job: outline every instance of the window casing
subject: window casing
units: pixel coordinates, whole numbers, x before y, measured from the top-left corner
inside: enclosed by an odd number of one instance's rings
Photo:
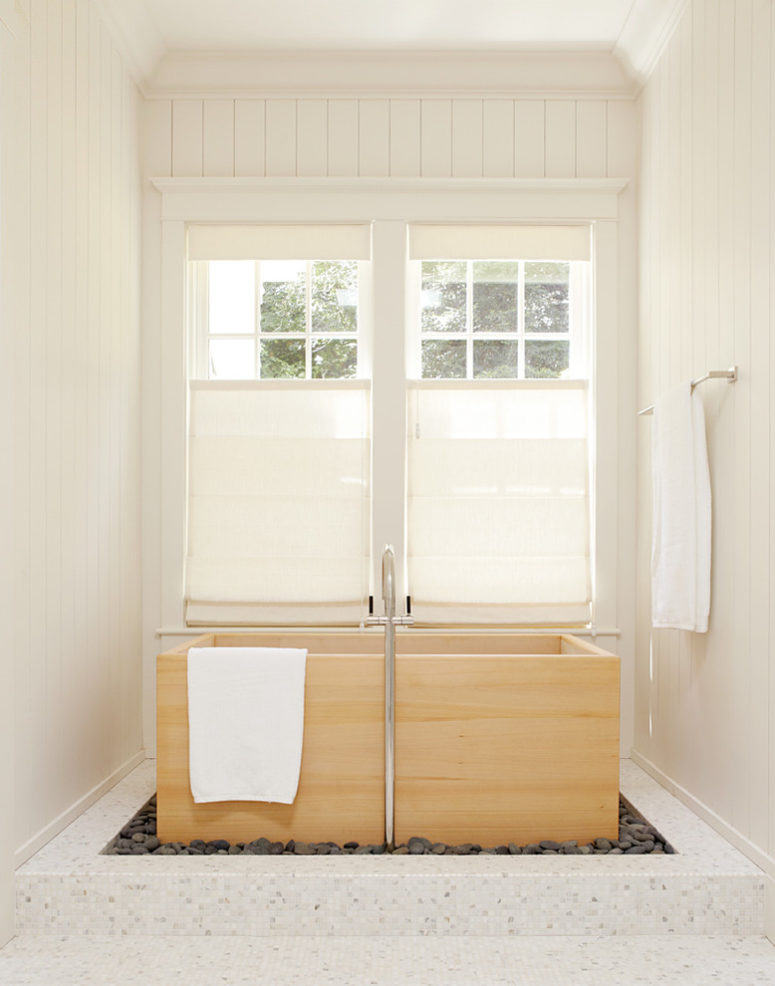
[[[541,332],[529,332],[530,320],[526,310],[531,274],[540,271],[541,260],[532,259],[500,261],[465,260],[465,331],[442,334],[445,341],[464,341],[466,353],[466,378],[478,387],[487,386],[488,378],[502,387],[507,383],[502,372],[487,377],[476,369],[475,347],[480,343],[503,342],[516,347],[508,378],[515,381],[530,379],[531,365],[529,344],[534,342],[567,343],[568,366],[560,369],[565,377],[584,378],[584,365],[589,349],[584,332],[583,306],[588,300],[588,287],[584,282],[589,265],[552,261],[553,265],[567,270],[568,298],[576,297],[576,305],[568,304],[567,332],[555,328]],[[200,272],[194,282],[196,338],[195,345],[194,376],[210,374],[210,347],[212,342],[232,337],[245,341],[249,340],[254,352],[251,379],[260,380],[262,362],[261,343],[277,340],[304,342],[304,378],[298,373],[298,380],[314,380],[313,346],[315,342],[310,303],[313,261],[305,261],[305,287],[306,303],[304,332],[263,333],[261,329],[261,263],[265,266],[272,261],[252,261],[255,325],[250,333],[210,332],[208,298],[202,291],[201,270],[205,262],[199,261],[192,265]],[[516,300],[513,306],[514,325],[500,331],[490,331],[476,326],[476,274],[489,271],[485,264],[510,265]],[[420,317],[417,333],[412,333],[410,324],[405,329],[408,342],[406,381],[412,394],[412,376],[422,383],[422,347],[425,342],[438,340],[438,335],[432,329],[424,331]],[[367,346],[359,346],[358,376],[368,377],[369,371],[366,362]],[[414,263],[403,257],[409,283],[418,282],[417,275],[410,272]],[[409,298],[408,310],[423,310],[421,293],[420,300]],[[498,619],[497,611],[488,618],[494,622],[518,622],[518,617]],[[550,622],[539,617],[526,615],[523,622]],[[293,613],[285,609],[283,622],[294,623]],[[438,616],[432,622],[457,622],[453,613],[448,621]],[[381,550],[381,545],[374,545],[373,556]],[[347,342],[358,337],[353,334],[346,334]],[[476,603],[484,614],[485,608],[481,600]],[[380,270],[374,270],[373,277],[380,278]],[[228,619],[228,623],[252,621]],[[360,312],[364,311],[362,290]],[[374,455],[380,455],[380,448],[374,448]],[[201,317],[202,311],[207,312],[207,319]],[[196,622],[220,622],[202,619]]]

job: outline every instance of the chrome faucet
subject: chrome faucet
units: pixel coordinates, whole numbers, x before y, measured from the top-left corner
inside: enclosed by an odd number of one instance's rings
[[[367,621],[369,625],[380,625],[385,627],[385,842],[388,849],[394,849],[395,783],[395,625],[412,625],[414,621],[410,615],[395,617],[395,554],[391,545],[386,545],[382,558],[382,596],[385,614],[381,617],[369,617]]]

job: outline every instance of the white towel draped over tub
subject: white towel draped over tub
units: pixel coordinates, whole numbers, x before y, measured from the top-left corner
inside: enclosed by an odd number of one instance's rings
[[[226,801],[261,801],[291,804],[296,796],[299,780],[303,735],[306,650],[262,648],[214,647],[188,650],[189,766],[191,788],[195,803]]]
[[[653,440],[652,621],[654,627],[678,628],[698,632],[707,632],[710,600],[711,533],[711,492],[702,401],[687,382],[655,402]]]

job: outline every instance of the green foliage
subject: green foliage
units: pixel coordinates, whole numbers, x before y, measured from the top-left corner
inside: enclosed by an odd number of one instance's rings
[[[313,379],[345,379],[354,377],[357,369],[357,343],[353,340],[342,340],[338,339],[320,340],[315,339],[312,344],[312,367],[311,374]]]
[[[312,266],[311,307],[311,325],[313,333],[353,332],[357,331],[357,263],[353,261],[316,261]]]
[[[466,342],[462,340],[425,340],[422,344],[422,377],[430,379],[466,379]]]
[[[548,332],[567,332],[569,328],[569,265],[565,263],[550,263],[545,262],[525,264],[525,331],[529,333]]]
[[[565,341],[546,341],[528,340],[525,344],[526,366],[526,378],[557,378],[569,367],[569,343]]]
[[[422,261],[422,331],[427,332],[464,332],[466,328],[466,261]]]
[[[268,379],[305,378],[305,344],[303,340],[285,339],[261,340],[261,377]]]
[[[487,261],[473,263],[473,331],[498,333],[511,332],[516,333],[518,316],[518,264],[514,262]]]
[[[517,377],[518,369],[518,343],[509,341],[488,341],[486,342],[474,342],[473,361],[473,377],[478,378],[502,378],[513,379]]]
[[[326,339],[321,336],[342,332],[355,333],[358,327],[357,293],[358,289],[358,266],[356,261],[316,261],[311,264],[310,309],[311,329],[315,336],[312,345],[312,378],[337,379],[354,377],[357,369],[357,344],[356,340]],[[263,282],[260,312],[261,333],[305,335],[307,322],[307,273],[301,272],[292,280]],[[301,339],[263,339],[261,343],[261,378],[305,378],[305,341]]]
[[[300,274],[294,281],[265,281],[262,285],[262,295],[260,309],[260,328],[262,333],[304,333],[306,326],[306,291],[304,275]]]

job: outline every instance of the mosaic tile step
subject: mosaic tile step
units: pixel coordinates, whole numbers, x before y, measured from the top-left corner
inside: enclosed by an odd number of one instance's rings
[[[154,790],[154,762],[148,760],[17,871],[17,925],[19,934],[94,935],[367,936],[428,936],[648,935],[681,934],[753,936],[764,934],[765,879],[762,872],[628,760],[622,762],[621,792],[676,846],[676,856],[402,856],[250,856],[104,856],[99,851]]]
[[[16,986],[176,986],[210,986],[214,984],[262,986],[442,986],[604,986],[623,983],[655,986],[707,986],[710,982],[738,986],[765,986],[775,981],[775,948],[766,939],[688,936],[621,938],[616,937],[492,938],[250,938],[177,938],[85,937],[47,938],[27,936],[18,938],[0,952],[0,983]]]

